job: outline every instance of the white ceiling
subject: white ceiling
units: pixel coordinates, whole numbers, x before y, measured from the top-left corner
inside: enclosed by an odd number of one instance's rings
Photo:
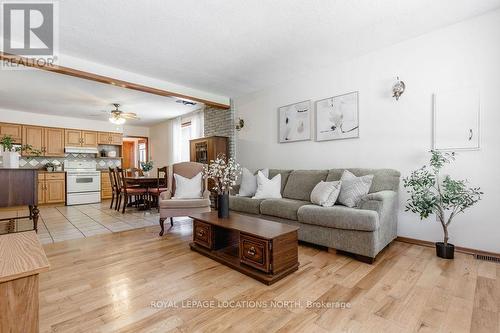
[[[232,97],[262,89],[301,74],[328,66],[347,58],[360,55],[489,11],[500,6],[500,0],[259,0],[252,1],[234,0],[201,1],[197,0],[114,0],[98,1],[60,0],[60,44],[62,53],[218,94]]]
[[[176,103],[176,99],[149,94],[114,86],[44,71],[43,70],[0,71],[0,108],[46,114],[105,120],[109,119],[109,113],[102,111],[109,111],[113,109],[112,102],[121,104],[120,110],[127,112],[135,112],[141,120],[127,120],[127,125],[138,126],[149,126],[164,120],[199,109],[204,105],[199,103],[195,106],[186,106]]]

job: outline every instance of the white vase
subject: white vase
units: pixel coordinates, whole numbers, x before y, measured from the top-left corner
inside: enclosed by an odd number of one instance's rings
[[[2,155],[3,161],[3,168],[19,168],[19,158],[20,156],[18,152],[8,152],[4,151]]]

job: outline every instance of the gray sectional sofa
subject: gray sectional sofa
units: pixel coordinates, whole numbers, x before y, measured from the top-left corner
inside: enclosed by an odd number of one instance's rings
[[[281,191],[283,199],[253,199],[248,197],[230,196],[230,209],[242,214],[253,215],[266,219],[300,227],[298,234],[299,240],[354,254],[360,260],[371,263],[380,251],[397,237],[398,194],[400,175],[398,171],[390,169],[346,169],[358,176],[372,174],[374,177],[369,193],[356,208],[350,208],[340,205],[325,207],[314,205],[309,201],[311,192],[316,184],[322,181],[334,181],[340,179],[344,169],[319,170],[282,170],[270,169],[269,174],[270,179],[279,173],[282,178]]]

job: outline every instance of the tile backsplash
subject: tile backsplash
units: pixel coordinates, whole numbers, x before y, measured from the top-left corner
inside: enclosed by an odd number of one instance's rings
[[[114,159],[110,158],[96,158],[94,154],[75,154],[71,153],[64,156],[66,157],[20,157],[19,164],[20,168],[31,168],[40,169],[44,168],[45,164],[49,162],[55,163],[59,162],[62,166],[65,160],[76,160],[76,159],[85,161],[86,160],[96,160],[98,169],[106,169],[109,167],[121,167],[121,159],[119,158]],[[2,163],[2,159],[0,157],[0,167]]]

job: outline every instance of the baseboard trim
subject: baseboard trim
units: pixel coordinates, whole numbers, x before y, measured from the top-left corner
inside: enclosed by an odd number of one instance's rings
[[[455,246],[455,250],[458,252],[467,254],[489,256],[496,257],[500,258],[500,253],[491,252],[475,249],[467,248],[465,247]],[[398,241],[417,245],[429,247],[435,247],[435,242],[434,242],[406,237],[404,237],[399,236],[395,239]]]

